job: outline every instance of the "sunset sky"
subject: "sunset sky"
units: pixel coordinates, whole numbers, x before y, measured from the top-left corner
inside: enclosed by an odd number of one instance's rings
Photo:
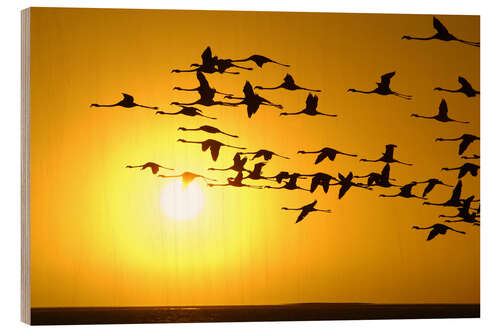
[[[455,208],[423,206],[420,199],[381,198],[377,195],[398,193],[398,188],[366,190],[353,188],[339,201],[336,186],[329,193],[224,187],[209,188],[199,179],[194,182],[202,192],[203,206],[197,216],[183,221],[165,215],[161,200],[163,190],[170,181],[126,166],[152,161],[176,169],[162,174],[199,173],[223,183],[236,173],[206,170],[231,166],[235,149],[223,147],[216,163],[199,145],[179,143],[176,139],[202,141],[210,138],[251,151],[266,148],[292,159],[272,158],[262,170],[267,177],[284,170],[308,174],[317,172],[366,174],[381,171],[385,163],[360,163],[359,158],[379,158],[387,143],[397,144],[395,157],[414,166],[391,164],[391,175],[399,185],[436,177],[451,185],[457,184],[457,172],[440,171],[442,167],[457,167],[468,161],[458,157],[458,142],[435,142],[436,137],[455,138],[465,133],[480,135],[480,98],[434,91],[433,87],[458,88],[457,76],[463,76],[480,91],[480,49],[455,42],[401,40],[402,35],[433,36],[432,15],[399,15],[83,9],[32,8],[31,21],[31,307],[274,304],[310,302],[431,303],[479,303],[480,228],[462,222],[451,225],[467,234],[447,233],[427,243],[427,232],[410,229],[413,225],[427,226],[440,222],[439,214],[455,215]],[[152,109],[90,108],[91,103],[111,104],[120,100],[122,92],[134,95],[137,103],[156,106],[169,113],[180,110],[170,102],[191,102],[198,99],[198,93],[172,90],[175,86],[190,88],[198,86],[195,73],[170,73],[175,68],[185,69],[201,60],[200,55],[208,45],[220,58],[241,59],[257,53],[292,67],[265,64],[261,69],[252,62],[238,64],[254,68],[239,75],[206,74],[209,83],[218,90],[240,96],[246,79],[254,85],[277,86],[289,72],[299,85],[320,90],[318,111],[335,114],[339,117],[279,116],[280,110],[263,105],[250,120],[245,107],[199,106],[205,114],[218,120],[194,117],[156,115]],[[437,16],[453,35],[471,41],[480,41],[479,16]],[[292,113],[304,109],[307,91],[266,90],[256,92]],[[394,91],[415,96],[409,101],[397,97],[348,93],[347,89],[373,90],[382,74],[397,71],[390,84]],[[315,155],[297,155],[298,150],[317,150],[328,147],[359,155],[358,159],[341,155],[314,166]],[[471,124],[446,123],[410,117],[413,113],[435,116],[442,98],[446,99],[451,117]],[[319,208],[332,210],[332,214],[312,213],[296,225],[297,212],[283,211],[281,207],[300,207],[317,199]],[[240,137],[176,130],[181,126],[193,128],[208,124]],[[464,176],[462,198],[479,194],[479,177]],[[450,197],[452,189],[438,186],[427,196],[430,202],[444,202]],[[479,153],[479,142],[474,142],[465,154]],[[271,181],[244,181],[249,184],[276,186]],[[413,192],[420,195],[426,185],[418,185]],[[299,180],[299,185],[309,188],[309,180]]]

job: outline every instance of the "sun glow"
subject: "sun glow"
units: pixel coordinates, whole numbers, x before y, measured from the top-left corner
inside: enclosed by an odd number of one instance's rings
[[[160,201],[161,207],[164,213],[169,217],[178,220],[186,220],[197,216],[203,207],[204,201],[204,196],[202,191],[198,185],[194,182],[190,183],[184,190],[181,179],[172,181],[165,185],[164,189],[162,191]]]

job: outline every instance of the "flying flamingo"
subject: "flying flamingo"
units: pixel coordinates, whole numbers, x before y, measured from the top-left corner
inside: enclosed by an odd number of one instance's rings
[[[451,198],[445,202],[441,203],[437,203],[425,202],[422,204],[427,205],[431,205],[449,207],[460,207],[463,201],[464,200],[460,199],[462,188],[462,181],[459,180],[456,186],[454,187]]]
[[[458,176],[459,179],[463,177],[468,173],[469,173],[474,177],[478,175],[478,171],[480,167],[481,166],[474,164],[470,163],[466,163],[462,165],[462,166],[454,168],[443,168],[441,169],[445,171],[460,170]]]
[[[190,67],[194,67],[193,69],[183,70],[176,69],[172,70],[173,73],[190,72],[196,72],[213,73],[219,72],[219,69],[217,68],[218,60],[218,56],[212,56],[212,52],[210,47],[207,47],[204,51],[201,56],[202,64],[193,63]],[[225,72],[231,74],[240,74],[237,72]]]
[[[183,188],[184,189],[192,182],[197,178],[201,178],[202,179],[208,184],[207,180],[214,181],[216,180],[201,175],[189,172],[184,172],[184,173],[177,175],[158,175],[158,177],[165,178],[177,178],[181,177],[182,178]]]
[[[311,212],[316,212],[314,211],[322,212],[331,213],[331,210],[327,209],[329,210],[316,209],[315,206],[317,204],[317,200],[315,200],[315,201],[309,204],[299,208],[291,208],[283,207],[280,209],[285,210],[300,210],[301,212],[297,219],[295,223],[297,223],[301,221]]]
[[[387,163],[398,163],[410,166],[413,165],[409,163],[405,163],[398,160],[394,159],[393,155],[394,153],[394,149],[398,146],[394,144],[389,144],[385,146],[385,151],[383,154],[383,156],[378,159],[374,160],[369,160],[364,158],[359,161],[366,162],[379,162],[379,161]]]
[[[270,87],[266,88],[261,86],[256,86],[255,89],[266,90],[273,90],[282,88],[288,90],[294,91],[295,90],[303,90],[315,92],[321,92],[321,90],[310,89],[301,87],[295,84],[295,82],[293,78],[290,74],[286,74],[286,75],[283,80],[283,83],[275,87]]]
[[[445,138],[436,138],[436,140],[434,140],[438,142],[443,141],[461,141],[460,145],[459,146],[458,154],[461,155],[466,151],[470,144],[477,140],[480,140],[480,137],[470,134],[463,134],[463,135],[457,138],[443,139]]]
[[[480,91],[478,91],[474,90],[469,82],[464,78],[460,76],[458,78],[458,82],[460,83],[461,87],[455,90],[452,90],[439,87],[434,88],[434,90],[455,93],[462,93],[466,95],[468,97],[473,97],[480,94]]]
[[[217,128],[211,126],[205,125],[200,127],[191,129],[183,127],[179,127],[178,130],[185,131],[203,131],[208,133],[215,134],[219,133],[225,135],[236,138],[240,137],[239,136],[230,134],[222,131]]]
[[[435,17],[433,17],[433,26],[437,33],[432,36],[428,37],[419,37],[403,36],[402,39],[413,40],[430,40],[434,39],[444,41],[457,41],[469,45],[479,47],[481,43],[477,42],[472,42],[459,39],[449,33],[445,26]]]
[[[397,197],[410,198],[414,198],[425,199],[422,197],[420,197],[411,193],[412,188],[416,185],[417,185],[417,182],[412,182],[410,183],[405,185],[400,188],[400,192],[396,194],[392,195],[381,194],[378,196],[383,197]]]
[[[342,186],[341,187],[339,191],[338,198],[339,199],[341,199],[347,192],[352,186],[362,188],[369,190],[371,190],[372,189],[360,184],[352,182],[352,180],[354,176],[352,172],[350,172],[346,177],[339,173],[338,174],[339,181],[337,183],[329,184],[333,186],[338,185]]]
[[[470,122],[466,121],[460,121],[452,119],[448,117],[448,109],[446,101],[443,98],[439,106],[439,111],[437,115],[433,116],[424,116],[416,114],[413,114],[410,116],[415,117],[429,119],[434,119],[441,122],[455,122],[467,124]]]
[[[109,107],[120,106],[126,108],[140,107],[145,108],[157,110],[159,108],[157,107],[146,106],[144,105],[138,104],[134,102],[134,97],[130,95],[123,93],[122,92],[123,98],[123,99],[115,104],[111,104],[107,105],[99,104],[94,103],[89,106],[92,107]]]
[[[425,198],[427,194],[433,190],[436,185],[442,185],[448,187],[454,187],[450,185],[448,185],[444,183],[438,179],[434,178],[432,178],[425,181],[419,182],[416,183],[418,184],[422,184],[426,183],[428,184],[425,188],[423,192],[422,197]]]
[[[221,169],[214,168],[210,168],[207,170],[218,171],[222,171],[233,170],[237,172],[243,171],[247,171],[244,167],[247,161],[246,157],[242,159],[241,157],[241,153],[236,153],[233,158],[233,165],[229,167]]]
[[[216,118],[203,115],[201,110],[195,107],[191,107],[181,106],[181,110],[177,112],[170,113],[162,111],[157,111],[156,114],[167,115],[176,115],[180,114],[192,117],[196,116],[200,116],[206,118],[215,120]]]
[[[394,186],[398,187],[399,186],[391,183],[390,184],[390,180],[396,180],[392,178],[390,178],[390,164],[386,163],[380,174],[375,172],[370,173],[370,174],[362,176],[354,176],[354,178],[368,178],[367,181],[367,185],[370,186],[391,187]]]
[[[262,187],[263,186],[259,186],[244,184],[242,183],[243,177],[243,172],[242,174],[241,170],[235,178],[227,178],[227,184],[209,184],[207,185],[211,187],[218,186],[224,186],[243,187],[248,187],[252,188],[261,189]]]
[[[252,68],[245,67],[237,65],[233,63],[233,60],[229,59],[217,59],[216,63],[218,71],[221,74],[226,72],[227,74],[226,70],[232,67],[234,67],[247,70],[252,70]]]
[[[286,179],[290,179],[292,175],[298,175],[298,179],[302,179],[306,178],[297,173],[294,173],[292,174],[286,171],[281,171],[276,175],[272,177],[268,177],[268,179],[273,179],[279,184],[281,184],[282,181]]]
[[[294,115],[305,114],[310,116],[314,116],[319,115],[331,117],[337,117],[337,115],[333,114],[327,114],[317,111],[318,100],[318,96],[314,96],[311,94],[309,94],[306,100],[306,108],[298,112],[293,113],[289,113],[285,112],[280,113],[280,117],[282,115],[286,116],[289,115]]]
[[[249,173],[244,179],[260,180],[261,179],[269,179],[269,178],[262,175],[262,171],[263,167],[267,164],[264,162],[259,162],[261,163],[256,163],[253,170],[249,172]]]
[[[316,189],[318,186],[322,186],[324,191],[324,193],[328,193],[329,187],[331,186],[330,181],[334,180],[335,181],[339,181],[338,179],[328,174],[320,172],[313,174],[306,174],[301,176],[306,177],[312,177],[311,181],[310,192],[313,193]]]
[[[369,91],[363,91],[351,88],[346,91],[350,92],[354,92],[366,94],[371,94],[373,93],[381,95],[393,95],[409,100],[413,97],[412,96],[399,93],[392,91],[389,86],[391,78],[396,74],[395,72],[391,72],[381,76],[381,82],[377,82],[377,86],[378,87],[373,90]]]
[[[474,195],[473,195],[468,198],[464,200],[463,201],[461,205],[462,206],[457,207],[459,212],[455,215],[439,215],[439,217],[452,218],[459,217],[464,219],[470,216],[471,215],[470,210],[471,203],[474,201]]]
[[[150,168],[152,172],[152,174],[157,174],[160,168],[162,168],[168,170],[174,170],[174,169],[162,166],[156,163],[152,162],[148,162],[142,165],[133,166],[131,165],[127,165],[126,168],[141,168],[141,170],[143,170],[147,168]]]
[[[196,73],[197,79],[199,82],[199,86],[195,88],[188,88],[174,87],[173,90],[186,91],[197,91],[200,95],[201,96],[205,94],[209,94],[213,93],[214,95],[217,94],[228,96],[232,94],[223,93],[218,91],[214,88],[210,86],[208,81],[202,72],[198,71]]]
[[[266,63],[274,63],[282,66],[289,67],[291,66],[289,65],[283,64],[261,55],[253,55],[246,58],[244,59],[232,60],[233,64],[235,62],[241,62],[252,61],[258,66],[261,68]]]
[[[289,157],[283,156],[281,155],[265,149],[260,149],[260,150],[253,152],[245,152],[240,154],[250,154],[255,155],[252,157],[252,161],[253,160],[260,157],[264,157],[264,160],[268,161],[269,160],[274,156],[277,156],[286,159],[290,159]]]
[[[265,186],[265,188],[272,189],[282,189],[293,190],[298,189],[306,191],[308,190],[298,186],[297,185],[296,183],[299,178],[302,178],[300,174],[298,173],[292,173],[294,174],[290,174],[288,178],[290,180],[286,181],[285,180],[285,185],[280,187]]]
[[[429,241],[436,237],[439,234],[445,235],[448,230],[450,230],[458,233],[465,234],[465,232],[457,230],[445,225],[438,223],[431,226],[427,227],[425,227],[413,226],[413,229],[421,230],[432,229],[429,233],[427,239],[427,241]]]
[[[229,103],[229,105],[235,105],[233,106],[242,105],[247,105],[247,110],[248,118],[251,118],[253,114],[255,114],[261,105],[272,106],[281,109],[283,108],[282,105],[274,104],[259,95],[254,93],[252,86],[249,81],[246,81],[243,90],[245,97],[240,97],[226,96],[223,98],[241,100],[240,102],[234,103]]]
[[[338,153],[339,154],[353,157],[357,157],[357,155],[352,154],[344,153],[332,148],[326,147],[320,150],[316,151],[311,151],[309,152],[301,150],[296,153],[301,154],[319,154],[316,159],[314,164],[318,164],[321,162],[327,157],[330,161],[334,161]]]
[[[184,143],[190,143],[201,144],[202,146],[202,150],[203,152],[210,148],[210,150],[213,161],[217,161],[218,155],[219,157],[220,148],[224,146],[227,147],[238,149],[245,149],[247,148],[228,145],[223,143],[216,140],[210,139],[203,141],[188,141],[183,139],[179,139],[176,141]]]

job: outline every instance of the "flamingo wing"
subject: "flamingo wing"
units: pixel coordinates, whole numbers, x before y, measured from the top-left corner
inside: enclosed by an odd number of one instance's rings
[[[128,103],[133,103],[134,101],[134,100],[133,96],[130,95],[125,93],[122,93],[123,97],[123,102]]]
[[[427,194],[434,188],[436,184],[431,182],[429,183],[428,184],[424,190],[423,195],[422,193],[422,197],[426,197]]]
[[[310,92],[306,100],[306,109],[308,110],[312,110],[316,109],[318,101],[317,96],[316,95],[316,99]]]
[[[315,159],[315,164],[318,164],[324,160],[329,155],[328,152],[322,151],[318,156],[316,160]]]
[[[201,90],[211,89],[210,88],[209,83],[204,75],[201,71],[197,71],[196,74],[198,80],[200,85]]]
[[[386,74],[385,74],[381,76],[381,85],[385,86],[389,86],[391,78],[396,74],[395,72],[391,72]]]
[[[251,118],[253,114],[254,114],[258,111],[260,104],[256,103],[249,103],[247,106],[247,112],[248,118]]]
[[[263,64],[267,63],[268,62],[272,62],[272,60],[264,56],[260,55],[252,55],[249,59],[255,62],[258,66],[262,68]]]
[[[211,154],[213,161],[217,161],[217,157],[218,158],[221,146],[222,145],[211,145],[210,148]]]
[[[253,96],[255,95],[253,90],[252,86],[249,81],[246,81],[245,86],[244,84],[243,92],[245,96],[246,97],[248,98]]]
[[[339,192],[338,199],[340,199],[344,196],[351,186],[351,184],[349,183],[345,184],[343,184],[340,189]]]
[[[446,99],[442,99],[442,100],[439,106],[439,111],[438,115],[442,117],[447,117],[448,109],[447,104],[445,100]]]
[[[461,193],[462,187],[462,181],[459,180],[453,191],[451,199],[451,201],[456,201],[460,200]]]
[[[428,238],[427,236],[427,241],[429,241],[436,237],[440,232],[435,228],[433,228],[429,233]]]
[[[473,141],[466,140],[462,140],[459,146],[459,155],[462,155],[472,142]]]
[[[388,163],[387,162],[383,169],[381,173],[381,178],[388,181],[390,176],[390,164]]]
[[[309,211],[310,210],[303,209],[302,210],[295,223],[299,223],[301,221],[308,215]]]
[[[463,77],[459,76],[458,79],[458,81],[462,86],[464,88],[467,90],[474,90],[469,82]]]
[[[286,76],[284,78],[284,83],[287,85],[295,85],[295,82],[293,78],[290,74],[286,74]]]
[[[439,32],[437,33],[445,34],[449,34],[449,33],[446,27],[435,17],[433,17],[433,27]]]
[[[212,52],[210,47],[207,47],[204,51],[201,56],[203,64],[207,64],[211,62],[213,58],[212,56]]]

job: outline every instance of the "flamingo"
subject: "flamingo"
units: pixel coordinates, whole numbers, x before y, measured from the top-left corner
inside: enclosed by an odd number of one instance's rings
[[[448,230],[463,234],[467,234],[463,231],[460,231],[439,223],[433,225],[428,227],[423,227],[415,226],[411,227],[414,229],[421,230],[432,229],[429,233],[427,239],[427,241],[429,241],[436,237],[439,234],[445,235]]]
[[[386,187],[399,186],[394,184],[390,183],[390,180],[396,180],[392,178],[390,178],[390,164],[386,163],[380,174],[378,173],[373,172],[367,175],[361,176],[354,176],[354,178],[368,178],[367,181],[367,186],[375,186]]]
[[[457,207],[459,212],[455,215],[439,215],[439,217],[451,218],[458,217],[465,219],[469,217],[471,215],[470,210],[471,203],[474,201],[474,194],[466,199],[461,203],[461,206]]]
[[[470,144],[477,140],[480,140],[480,137],[470,134],[463,134],[463,135],[457,138],[452,138],[448,139],[442,138],[436,138],[435,142],[436,140],[437,142],[444,141],[461,141],[460,145],[459,146],[458,154],[461,155],[466,151]]]
[[[186,91],[197,91],[200,95],[201,96],[213,94],[218,94],[226,96],[230,96],[232,94],[223,93],[218,91],[214,88],[210,86],[208,81],[204,75],[201,71],[197,71],[196,73],[197,79],[199,82],[199,86],[195,88],[188,88],[174,87],[173,90]]]
[[[173,73],[190,72],[195,72],[214,73],[219,72],[219,69],[217,68],[218,60],[218,56],[212,56],[212,52],[210,47],[207,47],[204,51],[201,56],[202,64],[193,63],[190,67],[194,67],[193,69],[183,70],[176,69],[172,70]],[[240,74],[237,72],[225,72],[231,74]]]
[[[240,137],[239,136],[230,134],[220,130],[217,128],[211,126],[205,125],[200,127],[191,129],[183,127],[179,127],[178,130],[185,131],[203,131],[208,133],[215,134],[219,133],[224,135],[236,138]]]
[[[240,154],[250,154],[255,155],[252,157],[252,161],[253,160],[260,157],[264,157],[264,160],[268,161],[269,160],[274,156],[277,156],[286,159],[290,159],[289,157],[283,156],[281,155],[265,149],[260,149],[260,150],[253,152],[244,152]]]
[[[234,103],[229,103],[229,105],[233,105],[235,106],[244,104],[247,105],[247,110],[248,118],[251,118],[253,114],[255,114],[261,105],[272,106],[281,109],[283,108],[282,105],[274,104],[259,95],[254,93],[252,86],[249,81],[246,81],[243,90],[245,97],[240,97],[226,96],[223,98],[241,100],[240,102]]]
[[[299,178],[302,178],[300,174],[298,173],[292,173],[294,174],[290,174],[288,178],[289,180],[284,182],[286,184],[280,187],[265,186],[265,188],[272,189],[282,189],[293,190],[298,189],[306,191],[308,190],[298,186],[297,185],[296,183]]]
[[[226,72],[227,74],[226,70],[232,67],[234,67],[247,70],[252,70],[252,68],[245,67],[237,65],[233,63],[233,60],[229,59],[217,59],[216,63],[218,71],[221,74]]]
[[[192,117],[196,116],[200,116],[206,118],[215,120],[216,118],[203,115],[201,110],[195,107],[191,107],[181,106],[181,110],[177,112],[170,113],[162,111],[157,111],[156,114],[165,115],[176,115],[180,114]]]
[[[427,194],[433,190],[436,185],[442,185],[448,187],[453,187],[453,186],[445,184],[440,180],[435,178],[431,178],[429,179],[421,182],[417,182],[417,184],[422,184],[426,183],[428,184],[425,188],[423,192],[422,197],[425,198]]]
[[[316,203],[317,205],[317,200],[316,200],[311,203],[302,207],[298,208],[291,208],[283,207],[280,209],[285,210],[300,210],[301,212],[298,217],[295,223],[298,223],[304,219],[309,213],[317,211],[320,212],[332,213],[330,209],[326,210],[319,209],[315,208]]]
[[[399,161],[399,160],[394,159],[393,155],[394,153],[394,149],[398,146],[394,144],[387,144],[385,147],[385,151],[383,154],[383,156],[378,159],[374,160],[369,160],[364,158],[360,159],[360,161],[365,162],[377,162],[381,161],[387,163],[399,163],[405,165],[412,166],[412,164]]]
[[[244,179],[260,180],[261,179],[269,179],[269,178],[262,175],[262,171],[263,167],[267,164],[264,162],[259,162],[261,163],[256,163],[253,170],[249,172],[249,173]]]
[[[315,164],[319,164],[321,162],[327,157],[330,161],[334,161],[338,153],[339,154],[353,157],[357,157],[358,155],[346,153],[337,150],[332,148],[326,147],[320,150],[316,151],[311,151],[309,152],[301,150],[296,153],[301,154],[315,154],[319,153],[315,161]]]
[[[222,171],[233,170],[237,172],[243,171],[247,171],[244,167],[247,161],[247,158],[241,158],[241,152],[240,154],[239,152],[234,155],[233,160],[233,165],[227,168],[219,169],[214,168],[210,168],[207,170],[218,171]]]
[[[338,174],[339,181],[336,183],[330,184],[334,186],[336,185],[340,185],[341,187],[339,191],[338,197],[339,201],[347,192],[352,186],[362,188],[369,190],[372,188],[368,188],[364,185],[352,182],[352,180],[354,176],[352,172],[350,172],[346,177],[339,173]]]
[[[399,93],[392,91],[389,86],[391,78],[397,73],[395,72],[391,72],[381,76],[381,82],[377,82],[377,86],[378,87],[373,90],[369,91],[363,91],[355,89],[352,88],[347,90],[349,92],[353,92],[367,94],[371,94],[373,93],[381,95],[393,95],[409,100],[413,97],[412,96]]]
[[[318,172],[318,173],[306,175],[301,175],[304,177],[312,177],[311,181],[310,192],[313,193],[316,189],[317,187],[321,185],[323,187],[324,193],[328,193],[329,188],[331,184],[330,185],[330,181],[334,180],[335,181],[339,181],[338,179],[328,174],[320,172]]]
[[[289,113],[285,112],[280,113],[280,117],[282,115],[288,116],[286,115],[294,115],[305,114],[310,116],[314,116],[319,115],[331,117],[337,117],[337,115],[333,114],[327,114],[317,111],[318,97],[319,96],[314,96],[311,94],[309,94],[306,100],[306,108],[298,112],[293,113]]]
[[[405,35],[401,39],[414,40],[430,40],[434,39],[444,41],[457,41],[469,45],[479,47],[481,43],[477,42],[472,42],[459,39],[449,33],[445,26],[435,17],[433,17],[433,27],[438,32],[434,35],[429,37],[413,37]]]
[[[209,187],[222,186],[244,187],[248,187],[252,188],[261,189],[262,187],[263,186],[259,186],[244,184],[242,183],[243,177],[241,170],[235,178],[227,178],[227,184],[208,184]]]
[[[146,106],[144,105],[138,104],[134,102],[134,97],[128,94],[122,93],[123,97],[124,98],[120,101],[114,104],[105,105],[101,104],[94,103],[89,106],[92,107],[109,107],[120,106],[126,108],[140,107],[145,108],[157,110],[159,108],[157,107]]]
[[[274,63],[282,66],[289,67],[291,66],[289,65],[283,64],[261,55],[253,55],[246,58],[244,59],[232,60],[233,64],[235,62],[241,62],[252,61],[258,66],[261,68],[266,63]]]
[[[410,116],[415,117],[429,119],[434,119],[441,122],[455,122],[467,124],[470,122],[466,121],[460,121],[452,119],[448,117],[448,109],[446,101],[443,98],[439,106],[439,111],[437,115],[433,116],[424,116],[416,114],[413,114]]]
[[[426,205],[433,205],[437,206],[454,207],[460,207],[463,201],[464,200],[460,199],[462,188],[462,181],[459,180],[454,188],[451,196],[450,199],[445,202],[441,203],[435,203],[427,202],[427,201],[422,204]]]
[[[381,194],[378,196],[383,197],[395,197],[412,198],[425,199],[422,197],[420,197],[411,193],[412,188],[416,185],[417,185],[417,182],[414,181],[401,187],[399,193],[392,195]]]
[[[211,181],[215,181],[216,180],[201,175],[190,172],[184,172],[184,173],[177,175],[161,175],[163,174],[158,175],[158,177],[165,178],[177,178],[182,177],[183,189],[187,188],[187,186],[197,178],[201,178],[202,179],[208,184],[207,180]]]
[[[188,141],[183,139],[179,139],[176,141],[184,143],[190,143],[201,144],[202,146],[202,150],[203,152],[210,148],[210,150],[213,161],[217,161],[218,155],[219,157],[220,148],[224,146],[227,147],[238,149],[245,149],[247,148],[228,145],[223,143],[216,140],[210,139],[203,141]]]
[[[127,165],[126,168],[141,168],[141,170],[143,170],[147,168],[150,168],[152,172],[152,174],[156,175],[158,172],[160,168],[162,168],[168,170],[174,170],[174,169],[162,166],[156,163],[152,162],[147,162],[146,164],[133,166],[131,165]]]
[[[452,90],[439,87],[434,88],[434,90],[455,93],[462,93],[466,95],[468,97],[473,97],[480,94],[480,91],[476,91],[476,90],[472,88],[471,84],[464,78],[460,76],[458,78],[458,82],[460,83],[461,87],[455,90]]]
[[[306,88],[301,87],[295,84],[295,80],[293,78],[290,74],[286,74],[286,75],[283,80],[283,83],[275,87],[271,87],[265,88],[261,86],[256,86],[255,89],[264,90],[273,90],[282,88],[284,89],[293,91],[298,90],[303,90],[315,92],[321,92],[321,90],[318,90]]]
[[[459,179],[463,177],[468,173],[469,173],[474,177],[478,175],[478,171],[480,167],[481,166],[471,163],[464,163],[462,166],[454,168],[443,168],[441,169],[445,171],[460,170],[458,176]]]
[[[292,175],[298,175],[298,179],[302,179],[306,178],[297,173],[291,174],[289,172],[285,171],[281,171],[276,175],[272,177],[268,177],[268,179],[275,179],[275,181],[279,184],[281,184],[282,181],[286,179],[290,179]]]

